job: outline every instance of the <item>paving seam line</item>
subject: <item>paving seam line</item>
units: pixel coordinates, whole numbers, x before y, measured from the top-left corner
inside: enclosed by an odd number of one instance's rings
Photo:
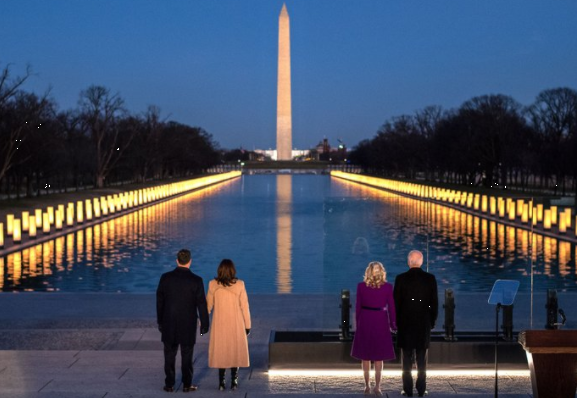
[[[52,379],[46,383],[43,387],[38,390],[38,394],[39,393],[53,381],[55,379]]]

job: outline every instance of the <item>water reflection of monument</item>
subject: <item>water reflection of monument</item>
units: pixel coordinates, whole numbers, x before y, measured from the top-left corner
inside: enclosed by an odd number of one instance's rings
[[[292,289],[292,268],[291,264],[292,254],[292,182],[292,175],[276,175],[277,197],[277,207],[276,211],[277,229],[277,289],[278,293],[291,293]]]

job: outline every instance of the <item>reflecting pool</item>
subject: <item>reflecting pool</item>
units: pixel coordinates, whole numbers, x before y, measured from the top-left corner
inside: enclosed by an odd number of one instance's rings
[[[493,222],[446,207],[415,200],[326,176],[304,175],[255,175],[245,176],[131,213],[113,220],[38,245],[0,259],[0,288],[4,291],[124,292],[154,292],[160,275],[175,266],[175,253],[182,248],[190,248],[193,255],[193,270],[207,281],[215,275],[217,266],[222,258],[231,258],[237,266],[238,276],[246,282],[249,293],[335,293],[344,288],[354,290],[369,260],[384,262],[390,281],[406,269],[406,254],[415,248],[425,252],[427,268],[437,276],[440,289],[451,288],[461,291],[488,292],[496,279],[516,279],[521,281],[521,290],[529,291],[532,283],[538,292],[552,287],[562,291],[577,291],[577,273],[575,263],[575,245]]]

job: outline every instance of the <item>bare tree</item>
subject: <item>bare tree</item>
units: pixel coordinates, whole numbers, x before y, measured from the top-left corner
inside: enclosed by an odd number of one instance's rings
[[[80,112],[80,118],[84,132],[89,135],[93,144],[95,153],[95,184],[98,188],[103,187],[105,180],[127,148],[133,136],[130,129],[123,129],[122,132],[128,136],[121,137],[120,121],[126,114],[123,99],[117,94],[112,95],[108,88],[93,85],[81,93],[79,102]]]
[[[577,91],[569,88],[556,88],[542,91],[537,97],[533,105],[528,108],[528,114],[534,128],[539,134],[543,142],[543,148],[541,149],[542,159],[548,173],[556,174],[556,183],[560,181],[565,194],[565,177],[570,173],[576,171],[574,156],[571,152],[570,142],[573,138],[572,136],[577,129]]]
[[[423,142],[430,142],[436,130],[439,123],[443,117],[443,111],[441,106],[429,106],[416,112],[414,119],[414,125],[417,132],[424,138]],[[424,169],[425,179],[429,180],[434,171],[432,165],[431,152],[426,148],[419,148],[422,152],[422,156]]]
[[[148,177],[156,178],[160,177],[162,173],[162,153],[161,145],[162,133],[165,125],[165,121],[161,119],[161,112],[158,106],[150,105],[140,120],[140,127],[137,132],[137,136],[131,152],[131,158],[133,162],[132,168],[135,172],[137,181],[143,181]]]
[[[9,125],[9,119],[11,119],[12,112],[9,108],[9,104],[16,96],[20,88],[31,75],[31,68],[28,66],[24,75],[11,78],[10,73],[10,64],[2,69],[0,73],[0,180],[1,182],[12,165],[13,158],[18,148],[25,125]]]

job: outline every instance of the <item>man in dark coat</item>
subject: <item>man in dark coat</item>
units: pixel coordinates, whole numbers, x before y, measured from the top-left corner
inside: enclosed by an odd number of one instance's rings
[[[162,275],[156,292],[157,302],[157,321],[164,345],[164,353],[165,363],[164,368],[166,376],[164,390],[168,392],[174,391],[175,377],[175,362],[179,344],[181,349],[183,393],[196,390],[197,386],[192,385],[193,371],[192,359],[194,346],[196,340],[197,322],[200,317],[200,335],[207,333],[209,328],[209,318],[203,281],[201,277],[190,272],[191,256],[190,251],[183,249],[178,252],[176,269]]]
[[[400,274],[396,277],[394,285],[394,298],[396,309],[397,325],[398,329],[397,346],[401,349],[403,390],[402,395],[413,396],[413,379],[411,374],[413,362],[416,360],[418,372],[416,387],[419,396],[426,396],[426,373],[427,351],[430,341],[430,331],[434,328],[437,319],[438,309],[437,282],[435,276],[422,270],[423,255],[420,251],[414,250],[408,254],[408,265],[410,269],[406,272]]]

